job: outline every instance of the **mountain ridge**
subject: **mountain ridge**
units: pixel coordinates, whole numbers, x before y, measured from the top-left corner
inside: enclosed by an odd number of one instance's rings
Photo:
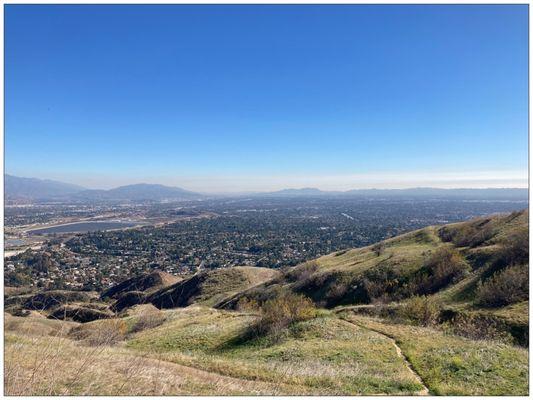
[[[178,187],[149,183],[140,183],[124,185],[109,189],[90,189],[77,185],[53,180],[21,177],[5,174],[5,192],[7,200],[26,199],[24,200],[101,201],[154,201],[177,200],[193,200],[216,196],[206,193],[202,194]],[[256,198],[265,197],[295,198],[300,197],[377,198],[458,198],[468,200],[516,200],[523,201],[528,200],[528,188],[443,188],[419,187],[400,189],[354,189],[343,191],[329,191],[311,187],[303,188],[288,188],[276,191],[266,192],[256,192],[248,195]],[[239,197],[244,195],[234,195]]]
[[[174,187],[158,184],[141,183],[121,186],[110,189],[90,189],[77,185],[56,181],[44,179],[19,177],[13,175],[5,174],[5,192],[7,200],[38,200],[85,201],[89,200],[96,201],[152,201],[175,200],[193,200],[203,198],[203,195],[177,187]]]
[[[4,182],[6,197],[11,198],[22,198],[34,199],[45,198],[51,196],[62,196],[71,194],[88,189],[81,186],[54,180],[33,178],[20,177],[8,174],[4,174]]]

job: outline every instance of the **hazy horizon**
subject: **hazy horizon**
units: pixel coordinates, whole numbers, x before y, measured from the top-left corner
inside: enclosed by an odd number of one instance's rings
[[[150,177],[128,180],[108,177],[103,181],[97,177],[90,179],[64,179],[52,176],[28,176],[13,174],[5,172],[6,174],[26,178],[48,179],[82,186],[88,189],[109,189],[121,186],[144,183],[179,187],[191,191],[203,193],[244,193],[265,192],[288,189],[314,188],[326,191],[342,191],[362,189],[410,189],[415,188],[462,189],[519,188],[528,188],[527,174],[523,176],[516,172],[499,176],[496,172],[488,172],[475,174],[474,179],[457,174],[441,174],[437,176],[433,174],[404,175],[384,174],[363,174],[347,176],[322,176],[308,177],[304,176],[282,177],[267,176],[242,178],[238,177]]]

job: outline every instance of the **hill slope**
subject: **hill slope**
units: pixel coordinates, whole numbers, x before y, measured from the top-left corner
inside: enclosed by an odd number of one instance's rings
[[[117,285],[111,287],[105,290],[101,294],[101,298],[112,298],[116,299],[128,292],[134,291],[147,292],[154,291],[173,284],[180,280],[180,279],[172,275],[162,271],[152,271],[154,272],[139,275],[126,280]]]
[[[431,393],[445,395],[526,395],[528,390],[528,353],[526,349],[488,341],[475,341],[444,334],[433,329],[383,323],[371,318],[359,316],[342,319],[327,313],[310,320],[296,323],[280,338],[273,341],[269,337],[243,338],[243,334],[259,318],[255,314],[192,306],[185,308],[161,311],[160,324],[138,329],[139,316],[77,324],[34,317],[6,317],[5,374],[5,392],[11,395],[180,395],[284,395],[402,395]],[[84,344],[88,335],[92,335],[90,345]]]
[[[44,180],[40,179],[19,177],[5,174],[4,179],[6,199],[44,199],[60,197],[73,194],[87,189],[80,186],[51,180]]]
[[[184,307],[194,303],[199,303],[213,306],[230,296],[278,276],[278,272],[271,269],[255,267],[232,267],[234,268],[212,270],[199,273],[186,280],[177,283],[169,287],[164,288],[148,297],[146,301],[151,303],[160,308],[167,308]]]
[[[291,290],[305,294],[317,302],[330,307],[345,304],[367,304],[372,301],[385,297],[400,299],[413,294],[432,294],[445,289],[450,292],[451,287],[460,287],[468,280],[469,286],[458,293],[454,293],[450,300],[459,300],[472,295],[472,287],[482,279],[514,263],[528,263],[528,212],[524,211],[507,215],[482,218],[466,222],[437,227],[429,227],[399,236],[368,247],[337,252],[286,271],[283,278],[264,287],[288,286]],[[436,272],[431,269],[442,259],[450,269]],[[426,285],[425,279],[433,281]],[[373,287],[381,283],[382,288]]]
[[[387,240],[369,247],[338,252],[281,272],[262,268],[243,267],[204,271],[174,284],[163,275],[153,281],[145,276],[133,278],[107,292],[106,298],[118,302],[126,295],[133,294],[154,304],[127,306],[127,311],[112,315],[92,293],[84,299],[71,292],[37,293],[7,295],[6,305],[32,309],[25,318],[5,315],[5,392],[12,395],[237,395],[425,395],[526,395],[528,391],[528,291],[521,291],[528,260],[527,211],[438,227],[429,227]],[[267,316],[267,304],[273,304],[270,316],[285,318],[299,303],[282,303],[279,299],[300,298],[291,293],[304,294],[328,309],[315,309],[304,299],[313,312],[286,325],[273,324],[268,331],[260,329]],[[446,323],[422,323],[413,318],[418,310],[404,307],[418,294],[429,295],[423,299],[442,302],[441,316],[448,315]],[[65,314],[64,306],[105,311],[105,319],[82,323],[52,319],[57,312]],[[481,300],[495,301],[494,294],[503,291],[496,281],[510,273],[503,290],[507,303],[481,304]],[[479,288],[490,283],[490,296],[485,298]],[[406,316],[394,312],[406,309],[414,313]],[[525,335],[526,341],[511,340],[509,332],[517,339]]]
[[[339,306],[399,302],[416,295],[431,295],[455,311],[487,311],[493,314],[500,307],[528,300],[528,212],[526,211],[476,219],[471,221],[438,227],[433,226],[401,235],[367,247],[337,252],[287,270],[278,278],[259,286],[240,293],[219,305],[223,308],[236,308],[242,299],[252,299],[260,303],[275,296],[281,290],[287,290],[307,296],[320,306],[331,308]],[[511,277],[513,286],[500,290],[501,299],[491,298],[488,288],[484,293],[478,286],[495,287],[507,274]],[[521,319],[520,312],[515,312],[516,318]]]

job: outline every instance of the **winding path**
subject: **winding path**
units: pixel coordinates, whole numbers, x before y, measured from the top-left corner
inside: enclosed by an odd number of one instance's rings
[[[420,375],[416,371],[411,363],[407,358],[397,343],[394,337],[387,334],[370,328],[364,325],[345,318],[341,316],[339,316],[340,319],[346,322],[359,328],[371,331],[381,335],[385,337],[391,341],[391,343],[395,349],[398,356],[403,360],[405,365],[410,372],[413,377],[423,386],[423,389],[416,393],[416,395],[429,395],[430,391]]]

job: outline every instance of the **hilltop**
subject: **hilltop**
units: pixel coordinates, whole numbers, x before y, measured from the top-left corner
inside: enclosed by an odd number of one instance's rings
[[[366,247],[335,252],[306,263],[279,271],[252,267],[206,270],[180,280],[158,272],[134,277],[100,294],[60,291],[39,293],[11,290],[5,301],[9,306],[6,321],[6,391],[10,394],[149,394],[153,395],[188,394],[264,394],[350,395],[359,394],[524,395],[528,393],[528,211],[521,211],[417,230]],[[29,390],[25,382],[29,376],[38,376]],[[80,375],[73,374],[82,365],[91,365]],[[44,359],[40,365],[31,362],[36,354]],[[47,354],[54,354],[54,368],[50,368]]]

